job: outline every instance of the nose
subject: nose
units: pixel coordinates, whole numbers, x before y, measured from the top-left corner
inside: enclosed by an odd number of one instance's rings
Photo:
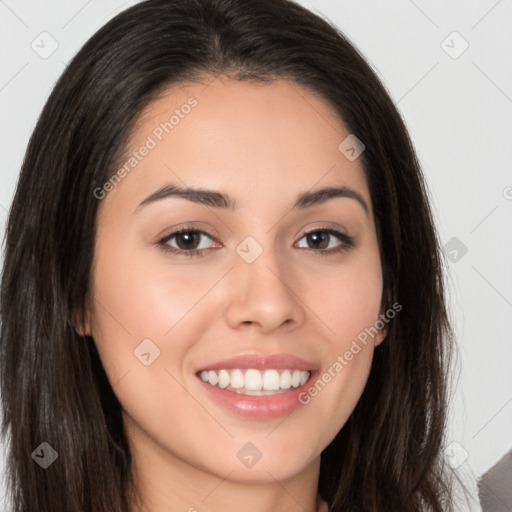
[[[230,274],[228,304],[225,314],[229,326],[234,329],[256,329],[263,333],[267,333],[279,328],[288,330],[295,328],[304,322],[305,316],[304,305],[298,294],[297,285],[297,280],[293,278],[293,269],[278,257],[274,251],[266,248],[255,261],[249,263],[237,255],[235,259],[235,267]]]

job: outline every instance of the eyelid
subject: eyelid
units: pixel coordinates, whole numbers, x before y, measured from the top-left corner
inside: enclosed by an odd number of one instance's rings
[[[205,231],[194,226],[186,226],[186,225],[175,229],[169,233],[169,234],[159,238],[158,244],[165,244],[171,239],[177,235],[184,233],[192,232],[200,234],[206,236],[216,243],[222,245],[221,243],[217,241],[215,236]],[[183,251],[186,252],[194,252],[192,251]]]
[[[334,232],[338,233],[344,237],[348,240],[352,240],[354,243],[356,239],[355,236],[349,234],[349,230],[342,226],[338,224],[327,221],[317,221],[322,224],[315,223],[314,227],[302,229],[298,232],[301,234],[299,239],[308,234],[313,232],[320,231]]]
[[[162,231],[157,236],[157,240],[161,240],[164,238],[168,238],[173,235],[181,232],[185,232],[192,231],[201,233],[213,238],[220,236],[220,235],[214,227],[204,222],[198,221],[194,221],[191,223],[179,224],[166,229]],[[205,225],[204,229],[197,225]]]
[[[301,230],[302,235],[300,236],[303,236],[309,233],[319,231],[328,231],[330,230],[338,232],[348,237],[350,235],[346,232],[347,230],[340,226],[326,221],[325,223],[318,226],[315,225],[315,227],[309,228],[303,231]]]

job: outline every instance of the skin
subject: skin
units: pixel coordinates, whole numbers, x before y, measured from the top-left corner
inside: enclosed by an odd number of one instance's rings
[[[207,396],[194,372],[209,363],[248,352],[294,354],[327,369],[346,351],[359,333],[376,322],[381,312],[382,272],[370,195],[360,158],[350,162],[337,148],[350,133],[326,102],[305,88],[281,79],[268,84],[236,81],[222,75],[199,82],[170,87],[142,113],[130,140],[129,152],[140,148],[154,129],[192,96],[198,104],[101,200],[91,287],[92,302],[84,332],[93,336],[109,380],[122,406],[126,430],[133,454],[137,488],[145,499],[145,509],[152,512],[185,511],[316,511],[320,455],[346,422],[359,399],[369,375],[374,348],[386,335],[380,331],[309,404],[301,406],[285,419],[247,419],[227,411]],[[238,211],[202,205],[174,196],[136,208],[148,196],[168,183],[222,191],[237,200]],[[200,237],[201,256],[171,255],[157,242],[180,227],[190,225],[211,235]],[[357,190],[368,206],[369,213],[353,198],[338,197],[302,210],[290,210],[298,194],[341,184]],[[321,255],[315,241],[309,243],[304,231],[324,228],[327,224],[354,237],[356,246],[342,252]],[[147,367],[134,356],[134,349],[148,337],[160,349],[160,355]],[[252,236],[264,251],[249,265],[235,249],[248,236]],[[262,458],[249,469],[237,459],[237,452],[250,441],[262,452]],[[186,240],[175,238],[167,244],[186,251]],[[331,235],[328,248],[335,248],[344,242]]]

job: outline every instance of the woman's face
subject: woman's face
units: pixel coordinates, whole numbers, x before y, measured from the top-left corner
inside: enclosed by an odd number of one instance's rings
[[[374,347],[385,335],[381,332],[363,344],[356,337],[378,321],[382,292],[382,274],[370,195],[358,154],[338,147],[350,134],[323,100],[297,84],[279,80],[269,84],[236,81],[223,76],[206,82],[173,87],[145,110],[132,136],[124,167],[96,196],[101,197],[92,281],[92,306],[86,331],[93,336],[108,377],[121,404],[127,433],[140,468],[179,468],[182,474],[199,472],[245,482],[274,482],[318,466],[320,454],[344,425],[360,397],[369,374]],[[314,194],[321,189],[343,187],[350,192]],[[184,196],[169,193],[171,189],[202,189]],[[265,384],[266,396],[257,390]],[[172,235],[184,227],[185,234]]]

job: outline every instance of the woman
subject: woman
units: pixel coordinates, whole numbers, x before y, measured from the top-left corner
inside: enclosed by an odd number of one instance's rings
[[[376,75],[337,28],[289,0],[149,0],[120,13],[93,36],[71,62],[53,90],[31,138],[8,221],[1,296],[1,381],[4,435],[10,437],[9,481],[14,511],[112,511],[225,510],[438,511],[452,510],[450,485],[442,455],[452,334],[445,307],[442,262],[425,184],[405,126]]]

